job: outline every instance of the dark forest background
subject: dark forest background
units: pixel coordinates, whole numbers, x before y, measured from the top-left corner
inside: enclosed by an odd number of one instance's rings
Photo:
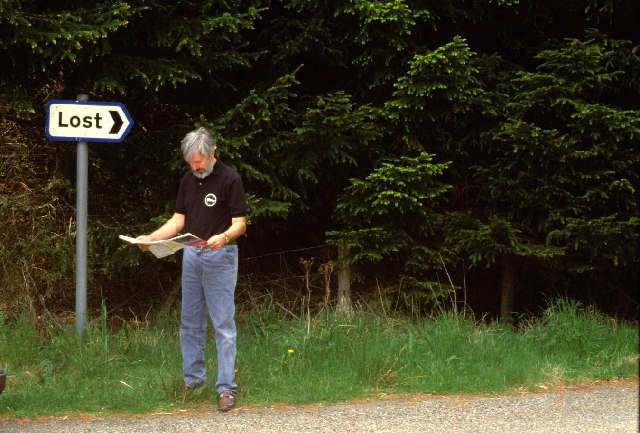
[[[82,92],[95,101],[123,102],[136,123],[124,142],[89,144],[89,308],[96,313],[104,300],[110,314],[125,317],[172,306],[179,292],[179,256],[160,260],[118,240],[118,234],[147,234],[171,214],[180,176],[187,168],[178,149],[183,135],[198,126],[207,126],[219,140],[217,155],[242,175],[250,207],[248,234],[240,240],[239,308],[275,303],[295,314],[311,291],[312,305],[336,305],[338,247],[347,252],[351,270],[351,304],[378,302],[388,308],[422,314],[447,304],[471,308],[477,316],[512,318],[536,313],[551,299],[563,295],[628,319],[639,312],[638,259],[640,139],[640,2],[633,0],[453,0],[205,1],[143,0],[88,2],[73,0],[2,0],[0,9],[0,310],[4,315],[26,311],[34,318],[73,311],[75,291],[75,143],[48,141],[45,136],[45,104],[51,99],[73,99]]]

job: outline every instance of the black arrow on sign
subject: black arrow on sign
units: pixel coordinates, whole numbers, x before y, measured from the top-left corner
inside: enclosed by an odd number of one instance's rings
[[[120,115],[118,111],[113,110],[109,110],[109,111],[114,122],[114,123],[109,133],[110,134],[118,134],[119,131],[124,122],[122,120]]]

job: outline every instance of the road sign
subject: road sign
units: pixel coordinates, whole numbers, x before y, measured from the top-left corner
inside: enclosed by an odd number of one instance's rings
[[[133,121],[123,104],[114,102],[79,101],[69,100],[52,100],[47,103],[45,134],[48,139],[56,141],[83,141],[106,142],[122,142],[133,125]]]
[[[87,250],[88,246],[87,237],[88,167],[88,142],[120,142],[124,140],[133,125],[133,121],[123,104],[119,103],[88,101],[88,95],[78,93],[77,100],[51,100],[46,105],[46,115],[45,134],[48,139],[58,141],[77,141],[76,210],[77,214],[76,225],[76,330],[79,335],[83,333],[87,323]]]

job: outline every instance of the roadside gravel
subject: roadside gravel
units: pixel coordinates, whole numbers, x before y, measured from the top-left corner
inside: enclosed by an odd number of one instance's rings
[[[0,433],[127,433],[131,432],[142,433],[283,432],[322,432],[483,433],[520,433],[639,433],[639,389],[637,381],[617,383],[606,383],[574,388],[559,388],[547,392],[492,396],[438,396],[426,395],[388,398],[363,402],[328,405],[310,405],[291,407],[249,408],[240,407],[228,413],[198,413],[152,414],[141,417],[120,417],[87,420],[71,419],[56,419],[33,422],[0,422]]]

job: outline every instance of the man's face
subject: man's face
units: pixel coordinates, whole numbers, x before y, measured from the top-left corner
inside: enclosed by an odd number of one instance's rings
[[[196,150],[192,158],[188,162],[191,168],[193,174],[197,177],[202,179],[208,176],[212,172],[214,163],[215,156],[215,150],[208,158],[202,155]]]

